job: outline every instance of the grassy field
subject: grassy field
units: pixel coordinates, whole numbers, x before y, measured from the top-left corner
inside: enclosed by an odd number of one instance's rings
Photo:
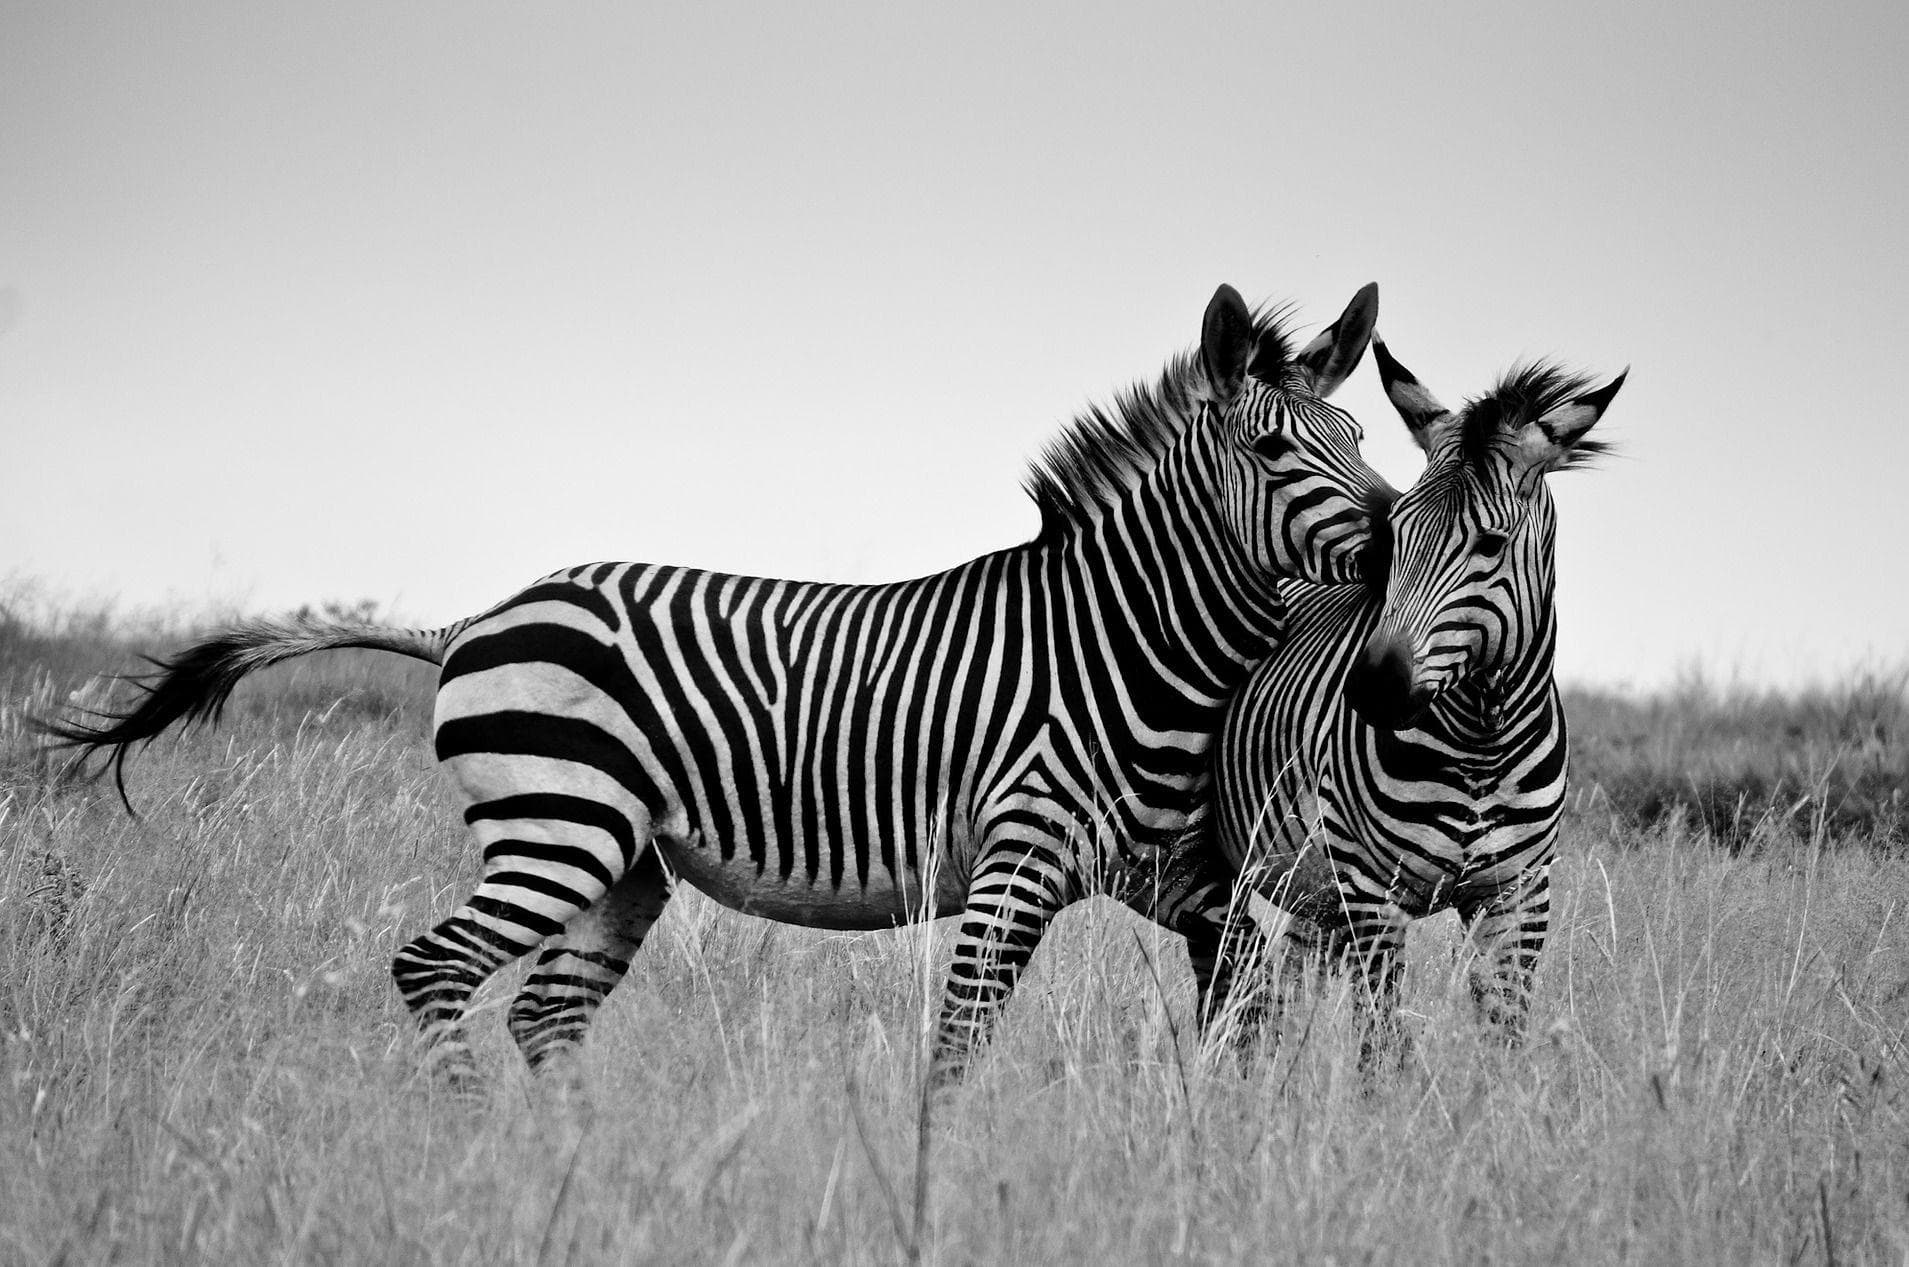
[[[410,1023],[386,974],[393,950],[468,893],[476,864],[429,759],[430,670],[394,658],[344,652],[264,675],[241,691],[221,728],[159,743],[132,765],[133,822],[106,785],[63,786],[22,729],[22,710],[57,703],[127,651],[111,622],[0,626],[0,1262],[897,1262],[1417,1261],[1865,1262],[1909,1257],[1909,880],[1901,799],[1909,741],[1900,681],[1788,699],[1685,690],[1680,698],[1575,700],[1581,778],[1556,882],[1558,909],[1527,1049],[1502,1052],[1470,1022],[1456,929],[1443,918],[1414,931],[1405,1008],[1417,1044],[1403,1072],[1364,1083],[1344,993],[1323,992],[1271,1051],[1202,1051],[1190,1032],[1190,975],[1176,939],[1103,902],[1075,908],[1042,948],[986,1058],[920,1129],[921,1040],[949,930],[842,935],[771,926],[681,894],[596,1029],[586,1059],[591,1096],[564,1099],[524,1077],[501,1018],[518,973],[486,990],[474,1026],[493,1089],[482,1103],[448,1099],[415,1075]]]

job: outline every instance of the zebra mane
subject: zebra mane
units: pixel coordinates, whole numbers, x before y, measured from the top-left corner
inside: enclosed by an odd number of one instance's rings
[[[1568,369],[1553,360],[1541,359],[1512,366],[1489,391],[1467,402],[1463,410],[1462,448],[1469,462],[1478,463],[1498,438],[1512,435],[1558,406],[1590,390],[1593,380],[1589,375]],[[1600,456],[1613,451],[1613,443],[1584,437],[1569,448],[1560,466],[1565,469],[1590,465]]]
[[[1090,404],[1042,447],[1023,483],[1041,513],[1041,527],[1035,541],[1053,540],[1088,522],[1140,483],[1195,420],[1212,395],[1197,349],[1174,356],[1153,385],[1141,382],[1117,393],[1109,407]],[[1290,360],[1294,350],[1288,325],[1289,305],[1257,309],[1253,315],[1254,354],[1248,371],[1263,379],[1277,382],[1279,367]]]

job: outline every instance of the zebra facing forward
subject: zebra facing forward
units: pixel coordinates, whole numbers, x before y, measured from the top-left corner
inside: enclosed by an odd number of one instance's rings
[[[1362,969],[1369,1003],[1366,1055],[1390,1032],[1399,978],[1397,953],[1408,921],[1455,907],[1481,957],[1470,978],[1481,1013],[1515,1038],[1522,1033],[1532,977],[1548,931],[1548,882],[1566,786],[1567,728],[1553,674],[1555,509],[1544,478],[1552,470],[1584,464],[1606,447],[1585,437],[1622,385],[1624,375],[1593,391],[1588,380],[1543,363],[1512,370],[1489,392],[1454,412],[1443,407],[1374,337],[1373,350],[1387,394],[1428,459],[1420,478],[1390,509],[1392,564],[1382,600],[1367,587],[1318,588],[1289,583],[1287,636],[1280,652],[1254,674],[1227,714],[1218,748],[1213,829],[1223,858],[1293,920],[1286,938],[1294,947]],[[1224,941],[1193,954],[1205,1018],[1229,989],[1246,923],[1236,912]]]
[[[128,711],[51,728],[85,757],[104,751],[119,774],[130,745],[214,713],[244,673],[321,647],[372,646],[442,663],[434,736],[485,863],[481,885],[451,916],[398,951],[392,972],[438,1066],[456,1083],[477,1074],[459,1023],[474,990],[502,965],[544,947],[508,1014],[508,1026],[533,1069],[574,1048],[662,911],[678,877],[736,910],[809,926],[856,930],[964,910],[937,1029],[936,1078],[959,1073],[1056,912],[1091,892],[1110,892],[1206,812],[1210,746],[1227,703],[1281,634],[1280,577],[1334,583],[1358,580],[1374,502],[1391,494],[1359,456],[1354,421],[1324,401],[1362,359],[1376,313],[1376,287],[1366,286],[1327,331],[1297,350],[1277,319],[1253,317],[1232,287],[1221,287],[1206,310],[1198,353],[1173,360],[1157,384],[1085,413],[1051,446],[1028,480],[1043,520],[1035,540],[922,579],[880,586],[808,583],[612,562],[557,572],[481,615],[433,632],[314,622],[243,624],[169,660]]]

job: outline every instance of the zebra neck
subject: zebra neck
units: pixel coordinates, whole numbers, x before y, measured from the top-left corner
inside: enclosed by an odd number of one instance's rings
[[[1223,704],[1275,648],[1284,632],[1285,608],[1277,581],[1252,564],[1222,518],[1211,438],[1194,434],[1178,445],[1129,495],[1111,507],[1076,542],[1072,562],[1096,593],[1095,607],[1109,634],[1132,646],[1161,678]]]
[[[1545,706],[1554,690],[1555,615],[1548,598],[1536,607],[1541,614],[1535,629],[1520,632],[1523,650],[1495,671],[1476,672],[1438,701],[1424,727],[1457,746],[1475,749],[1490,749],[1514,742],[1521,723]]]

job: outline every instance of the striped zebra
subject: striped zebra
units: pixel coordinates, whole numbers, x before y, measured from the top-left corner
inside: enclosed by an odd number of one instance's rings
[[[475,989],[503,965],[543,947],[506,1020],[533,1069],[573,1051],[682,879],[732,909],[805,926],[858,930],[962,910],[936,1038],[935,1079],[956,1077],[977,1047],[1053,916],[1091,892],[1127,894],[1138,865],[1206,813],[1210,748],[1227,702],[1277,642],[1283,618],[1279,578],[1356,582],[1374,503],[1391,494],[1359,456],[1354,420],[1324,401],[1362,359],[1376,313],[1376,286],[1362,288],[1334,324],[1300,348],[1276,316],[1256,316],[1224,285],[1206,308],[1198,351],[1171,361],[1159,382],[1084,413],[1050,445],[1027,479],[1043,521],[1035,539],[918,580],[879,585],[809,583],[612,562],[556,572],[478,616],[432,632],[309,621],[242,624],[165,661],[129,709],[51,727],[83,760],[103,752],[118,778],[131,745],[214,714],[244,673],[324,647],[374,647],[442,664],[434,738],[485,864],[470,900],[396,954],[392,975],[423,1030],[428,1060],[459,1085],[476,1079],[460,1020]]]
[[[1482,1016],[1521,1037],[1533,976],[1548,931],[1548,880],[1566,787],[1567,726],[1553,676],[1555,511],[1544,477],[1551,471],[1584,464],[1607,447],[1587,436],[1624,381],[1624,375],[1593,391],[1587,379],[1542,362],[1513,370],[1485,395],[1449,411],[1374,338],[1372,346],[1386,392],[1428,460],[1420,479],[1390,508],[1390,575],[1384,590],[1287,584],[1288,633],[1279,653],[1254,673],[1226,716],[1216,759],[1214,831],[1222,858],[1292,919],[1287,944],[1321,961],[1342,960],[1363,971],[1368,1003],[1365,1056],[1393,1037],[1399,951],[1407,922],[1452,907],[1479,953],[1470,984]],[[1247,923],[1217,917],[1193,956],[1205,1019],[1230,988]],[[1245,1009],[1253,1019],[1278,1002],[1277,991]]]

